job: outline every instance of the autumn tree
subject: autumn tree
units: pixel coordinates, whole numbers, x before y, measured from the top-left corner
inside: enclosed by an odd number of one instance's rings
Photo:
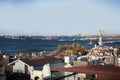
[[[75,43],[71,44],[59,45],[55,51],[56,54],[69,55],[73,54],[74,55],[82,55],[84,53],[85,49],[85,47],[80,45],[79,43]]]

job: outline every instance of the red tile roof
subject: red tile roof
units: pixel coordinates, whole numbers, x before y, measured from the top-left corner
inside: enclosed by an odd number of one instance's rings
[[[120,74],[120,67],[106,66],[95,65],[92,65],[88,66],[80,66],[65,68],[53,68],[52,71],[68,72],[81,73],[95,74],[99,75],[98,76],[97,80],[120,80],[120,76],[119,78]]]
[[[120,75],[120,67],[106,66],[94,65],[91,65],[87,66],[77,66],[73,67],[61,68],[53,68],[52,71],[56,71],[69,72],[82,73],[90,73],[97,74],[101,73],[108,74],[115,74]]]
[[[60,59],[53,57],[47,56],[49,57],[46,57],[38,59],[32,59],[34,60],[30,59],[23,59],[22,61],[31,66],[36,66],[37,65],[49,63],[61,60],[62,59]]]

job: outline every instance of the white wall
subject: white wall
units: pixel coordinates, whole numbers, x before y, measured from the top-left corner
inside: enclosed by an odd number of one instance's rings
[[[30,76],[31,78],[29,79],[34,80],[36,78],[34,77],[39,77],[39,80],[43,80],[43,76],[42,71],[34,70],[30,72]]]
[[[76,55],[71,55],[69,56],[65,56],[64,58],[64,62],[67,64],[72,64],[73,62],[77,57]]]
[[[16,63],[15,61],[15,65],[13,67],[13,72],[21,73],[25,73],[25,65],[29,66],[28,67],[28,73],[29,71],[28,75],[32,69],[33,71],[33,67],[26,64],[20,60],[19,59]]]

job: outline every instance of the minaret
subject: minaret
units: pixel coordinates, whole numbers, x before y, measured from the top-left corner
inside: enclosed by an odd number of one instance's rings
[[[100,35],[98,44],[101,45],[103,45],[102,38],[102,34],[100,30]]]

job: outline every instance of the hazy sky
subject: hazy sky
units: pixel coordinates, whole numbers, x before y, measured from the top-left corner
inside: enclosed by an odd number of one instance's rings
[[[66,35],[70,35],[78,33],[83,33],[81,34],[90,33],[94,33],[100,31],[98,30],[103,30],[107,32],[120,33],[120,0],[0,0],[0,34],[4,34],[27,35],[61,35],[65,34]]]

